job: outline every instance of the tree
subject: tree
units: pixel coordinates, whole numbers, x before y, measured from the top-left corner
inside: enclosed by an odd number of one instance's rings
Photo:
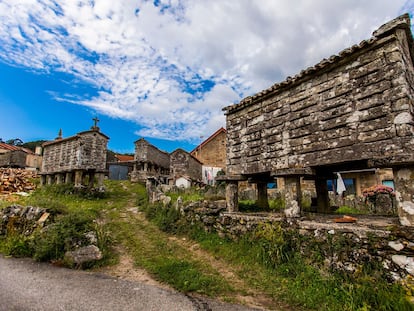
[[[22,146],[22,147],[32,150],[34,153],[35,151],[37,146],[42,146],[43,143],[47,141],[48,140],[36,140],[38,141],[33,141],[24,143]]]
[[[15,146],[21,146],[23,145],[23,141],[19,138],[14,138],[16,139],[11,139],[6,141],[7,144]]]

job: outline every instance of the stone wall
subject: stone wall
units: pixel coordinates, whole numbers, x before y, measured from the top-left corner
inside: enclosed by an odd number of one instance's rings
[[[414,277],[414,233],[399,225],[397,219],[393,218],[361,216],[356,223],[349,224],[343,223],[335,223],[331,217],[288,219],[279,214],[256,214],[226,213],[226,201],[204,201],[202,202],[193,202],[187,205],[178,204],[175,208],[179,208],[183,216],[189,223],[202,225],[206,231],[216,231],[219,235],[228,237],[232,239],[238,239],[245,234],[253,231],[262,224],[271,224],[282,227],[285,232],[291,232],[287,235],[299,241],[296,245],[300,245],[299,251],[309,258],[322,258],[323,264],[329,269],[351,272],[355,272],[365,262],[379,263],[387,270],[390,279],[398,281],[407,277]]]
[[[216,133],[212,135],[209,139],[204,142],[193,151],[190,153],[200,161],[203,165],[213,167],[219,167],[225,169],[226,165],[226,130],[222,128]]]
[[[412,110],[414,94],[412,50],[413,48],[409,17],[404,16],[385,25],[375,32],[372,38],[339,53],[302,72],[255,95],[244,99],[238,104],[225,108],[227,123],[227,165],[229,174],[254,174],[260,172],[275,172],[285,169],[293,169],[320,166],[354,161],[369,160],[378,165],[389,165],[414,161],[414,127]]]
[[[202,177],[202,167],[201,163],[187,152],[181,149],[178,149],[170,154],[170,166],[171,176],[173,180],[177,179],[178,177],[185,176],[197,181],[201,181]]]
[[[14,167],[25,168],[26,166],[26,159],[27,153],[23,151],[19,150],[14,150],[16,151],[10,151],[5,153],[1,153],[0,156],[0,167]]]

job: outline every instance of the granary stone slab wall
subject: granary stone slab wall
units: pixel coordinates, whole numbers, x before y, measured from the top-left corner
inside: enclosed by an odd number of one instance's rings
[[[106,135],[94,130],[79,133],[75,136],[64,139],[58,139],[54,141],[48,142],[43,145],[44,149],[42,168],[42,174],[48,174],[59,173],[77,170],[93,170],[103,172],[106,170],[106,163],[107,143],[109,138]]]
[[[134,168],[131,174],[131,181],[138,182],[136,181],[145,182],[148,177],[153,177],[157,178],[169,176],[170,162],[170,158],[169,154],[165,152],[160,150],[145,140],[146,139],[141,138],[135,142]]]
[[[298,75],[225,109],[227,120],[227,165],[229,174],[251,174],[282,169],[311,167],[365,159],[389,165],[397,163],[414,161],[413,116],[413,81],[412,40],[408,16],[403,16],[377,31],[374,37],[348,49],[302,72]]]
[[[227,127],[227,172],[229,176],[240,176],[244,178],[260,174],[274,176],[311,176],[324,179],[333,172],[333,168],[364,169],[374,167],[390,167],[414,164],[414,68],[413,64],[414,48],[413,39],[410,28],[410,17],[406,14],[382,26],[374,32],[373,37],[349,48],[286,80],[250,97],[244,99],[238,104],[224,108]],[[407,208],[407,199],[397,200],[401,222],[414,227],[413,208]],[[318,207],[321,211],[328,212],[327,200],[318,200]],[[319,197],[326,196],[326,189],[316,188]],[[411,190],[400,197],[411,197],[410,201],[414,206]],[[402,189],[411,189],[401,183]],[[324,181],[320,180],[317,184],[322,185]]]
[[[148,142],[144,139],[140,139],[135,142],[135,153],[134,160],[140,162],[151,162],[165,168],[169,168],[170,164],[169,154],[160,150]]]

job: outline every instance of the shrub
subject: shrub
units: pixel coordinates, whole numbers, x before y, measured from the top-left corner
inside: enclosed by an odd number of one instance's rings
[[[34,254],[33,255],[34,259],[41,261],[58,260],[62,259],[66,251],[71,250],[77,246],[84,246],[88,241],[85,233],[93,231],[93,225],[92,218],[81,213],[73,214],[64,215],[57,219],[57,221],[42,230],[37,232],[33,241]]]

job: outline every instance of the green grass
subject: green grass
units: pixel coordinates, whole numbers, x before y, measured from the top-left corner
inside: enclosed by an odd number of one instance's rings
[[[129,218],[129,221],[117,220],[113,219],[111,223],[111,230],[115,235],[116,240],[124,245],[133,258],[136,265],[144,268],[158,280],[168,284],[178,290],[185,292],[195,292],[212,296],[219,294],[232,293],[232,287],[209,265],[192,259],[187,249],[176,242],[163,232],[154,224],[139,218]]]
[[[186,236],[198,242],[201,248],[218,258],[222,259],[237,270],[239,277],[245,280],[250,287],[268,295],[276,301],[283,300],[297,310],[303,309],[310,310],[342,310],[346,311],[363,310],[414,310],[414,306],[405,299],[405,292],[400,285],[387,283],[380,267],[362,265],[360,273],[354,277],[348,275],[334,274],[321,270],[308,258],[303,258],[298,251],[301,246],[296,234],[285,230],[278,226],[268,224],[261,226],[252,234],[248,234],[235,241],[220,237],[214,233],[207,233],[198,227],[178,222],[175,217],[168,217],[162,207],[155,207],[150,218],[161,228],[175,228],[174,232],[185,232]],[[164,217],[164,221],[160,226],[159,217]]]
[[[368,214],[368,212],[367,210],[363,210],[348,206],[341,206],[334,212],[337,214],[354,214],[358,215]]]
[[[194,292],[210,296],[233,297],[240,288],[230,282],[211,265],[207,262],[193,257],[187,247],[179,240],[185,237],[187,241],[191,239],[199,244],[202,250],[226,263],[248,287],[273,299],[276,305],[281,301],[285,301],[289,310],[341,310],[345,311],[368,310],[414,310],[414,307],[405,300],[405,294],[401,286],[387,283],[379,270],[362,269],[358,275],[352,276],[334,274],[319,270],[317,266],[312,265],[311,258],[304,258],[298,254],[295,236],[273,227],[259,227],[255,234],[246,235],[235,241],[220,237],[217,233],[205,233],[197,224],[191,225],[182,220],[179,213],[174,209],[147,205],[146,189],[143,185],[122,181],[105,181],[107,192],[103,194],[92,195],[81,193],[73,193],[69,186],[47,187],[36,190],[31,196],[19,198],[15,203],[50,208],[57,220],[57,224],[48,229],[49,234],[38,232],[32,236],[26,237],[15,235],[0,238],[0,252],[16,256],[36,256],[40,260],[49,260],[60,256],[69,240],[84,238],[80,232],[92,229],[97,233],[100,245],[105,249],[105,260],[99,264],[115,263],[117,257],[111,250],[111,245],[122,245],[125,250],[133,259],[136,265],[145,269],[155,278],[183,292]],[[142,214],[136,214],[126,211],[131,206],[138,206],[151,221],[147,221]],[[201,197],[197,190],[195,194],[187,193],[183,201]],[[3,201],[0,206],[8,206]]]

